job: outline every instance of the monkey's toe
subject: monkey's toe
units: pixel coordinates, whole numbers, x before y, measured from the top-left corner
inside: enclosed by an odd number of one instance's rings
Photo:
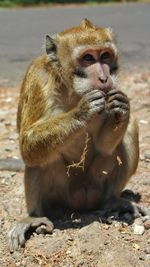
[[[13,252],[17,250],[21,247],[23,247],[26,241],[25,235],[28,229],[29,229],[29,225],[20,223],[18,223],[18,224],[12,227],[9,232],[8,236],[9,248],[10,252]]]
[[[135,218],[138,217],[145,216],[143,217],[147,216],[150,217],[150,208],[145,207],[136,203],[133,204],[133,205],[135,213]]]
[[[143,217],[147,216],[146,217],[150,218],[150,209],[131,201],[121,198],[114,198],[110,200],[112,201],[107,203],[106,204],[104,209],[105,211],[105,216],[109,218],[111,218],[109,217],[115,213],[119,214],[115,216],[117,216],[117,220],[121,220],[125,221],[130,224],[131,222],[132,224],[135,218]],[[128,217],[127,215],[128,213]],[[130,217],[129,215],[130,213]],[[107,222],[107,219],[106,220]]]
[[[43,217],[39,218],[35,218],[32,224],[30,225],[34,228],[35,228],[36,233],[39,234],[47,234],[45,233],[51,234],[53,231],[54,226],[52,222],[47,218],[46,217]]]

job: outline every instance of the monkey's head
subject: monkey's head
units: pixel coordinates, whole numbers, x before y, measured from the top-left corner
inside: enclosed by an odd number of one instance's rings
[[[54,63],[59,69],[63,79],[72,87],[77,94],[82,95],[85,91],[90,90],[93,88],[102,90],[106,92],[110,90],[113,86],[114,76],[117,70],[118,66],[118,53],[115,42],[115,38],[111,29],[98,27],[94,25],[88,20],[84,19],[79,26],[68,29],[58,34],[53,38],[47,35],[46,38],[46,51],[49,57],[50,61]]]

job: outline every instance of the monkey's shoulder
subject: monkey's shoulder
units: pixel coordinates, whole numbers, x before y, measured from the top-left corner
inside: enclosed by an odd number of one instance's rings
[[[53,68],[51,63],[49,60],[47,55],[41,55],[33,59],[33,60],[27,69],[26,73],[23,80],[21,88],[21,92],[29,92],[36,90],[36,92],[39,91],[41,91],[45,86],[46,85],[50,83],[50,81],[52,81],[54,76],[53,73]]]
[[[47,73],[45,72],[51,72],[52,70],[52,65],[50,61],[48,56],[46,54],[42,54],[44,55],[41,55],[33,59],[27,70],[27,74],[30,73],[30,74],[35,73],[37,73],[37,75],[40,75],[40,71]]]

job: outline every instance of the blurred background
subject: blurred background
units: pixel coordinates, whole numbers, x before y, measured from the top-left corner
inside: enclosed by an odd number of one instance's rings
[[[120,0],[121,1],[112,1],[108,0],[104,1],[80,0],[7,0],[0,0],[0,85],[5,85],[16,86],[21,82],[27,67],[33,58],[45,51],[44,47],[45,37],[46,34],[52,34],[73,26],[78,25],[83,18],[87,18],[97,25],[111,27],[117,35],[118,45],[121,52],[121,66],[127,69],[131,68],[133,69],[137,67],[137,65],[142,67],[149,62],[150,50],[150,4],[148,0],[146,3],[140,2],[131,3]]]
[[[123,2],[139,2],[139,0],[0,0],[0,4],[4,6],[8,6],[21,5],[27,6],[29,5],[46,4],[63,3],[63,4],[68,3],[100,3]],[[145,2],[144,0],[141,2]],[[148,2],[147,0],[146,2]]]

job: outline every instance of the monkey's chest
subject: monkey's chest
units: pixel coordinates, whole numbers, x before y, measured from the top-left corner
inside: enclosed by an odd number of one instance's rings
[[[70,139],[66,145],[66,147],[63,152],[63,157],[66,163],[67,170],[68,168],[71,170],[73,166],[75,170],[77,168],[85,169],[86,166],[88,166],[92,159],[94,154],[94,147],[93,145],[91,136],[88,133],[84,132],[83,134],[78,136],[78,135],[71,140]]]

